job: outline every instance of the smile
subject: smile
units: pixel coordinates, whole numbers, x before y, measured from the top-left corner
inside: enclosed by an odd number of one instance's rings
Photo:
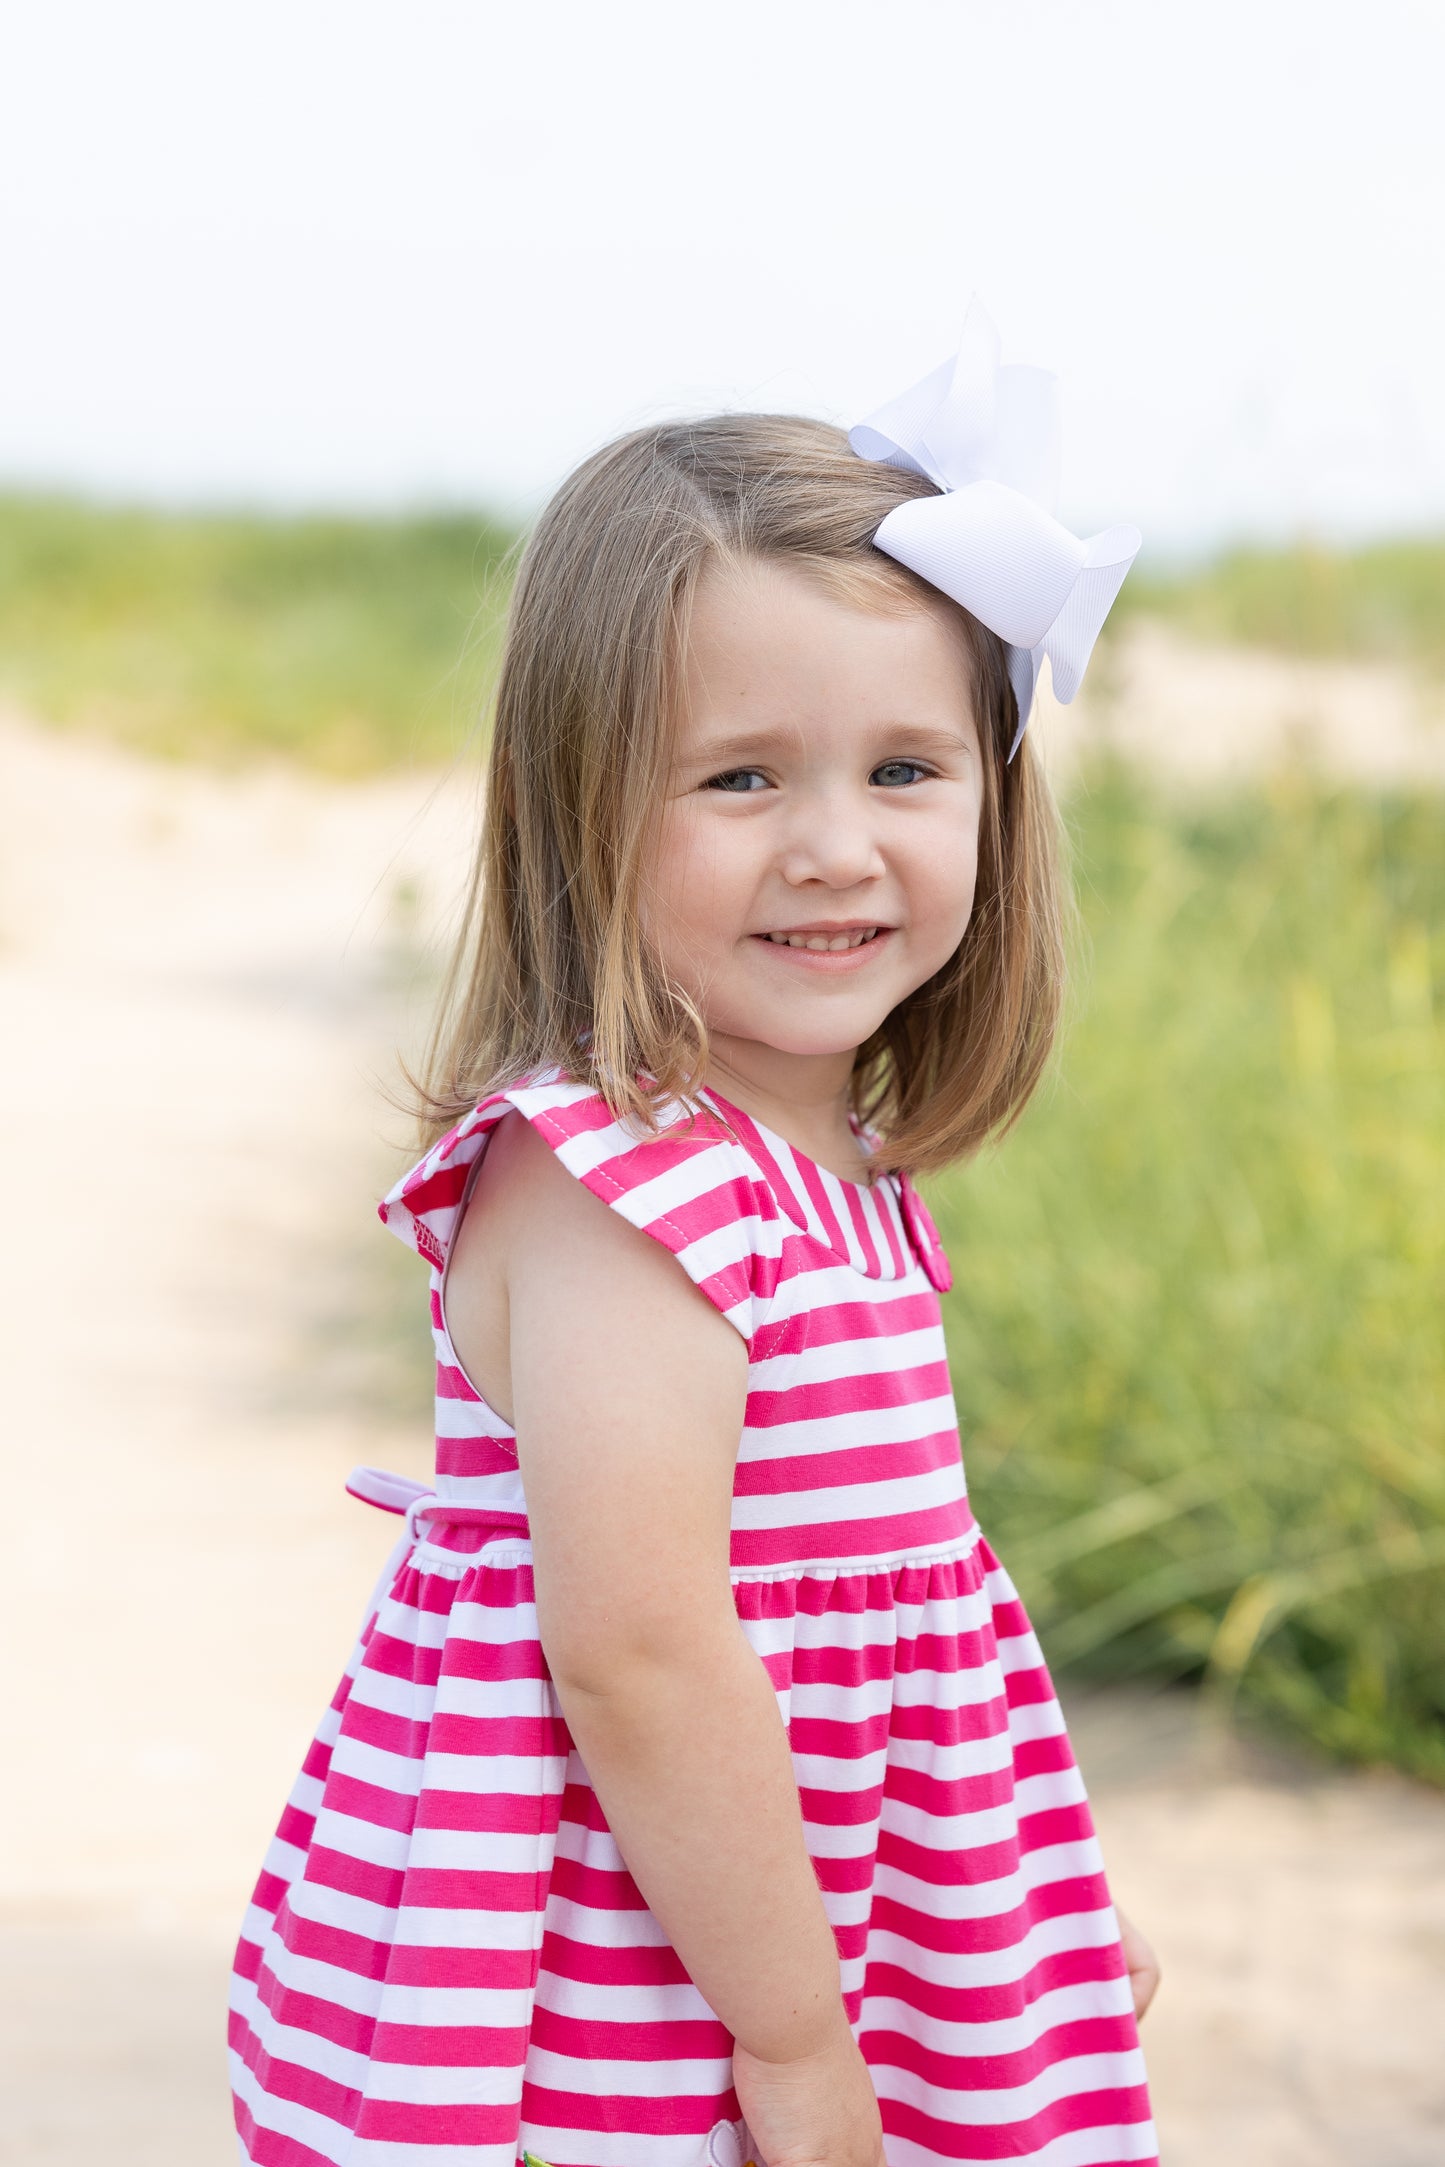
[[[839,953],[862,947],[876,939],[881,929],[877,927],[843,929],[833,934],[820,931],[767,933],[759,937],[773,944],[816,952]]]

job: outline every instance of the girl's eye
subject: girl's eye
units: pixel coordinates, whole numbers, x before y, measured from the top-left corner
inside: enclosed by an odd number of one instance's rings
[[[749,768],[738,768],[723,772],[709,779],[703,787],[738,794],[744,794],[767,786],[766,778],[760,770]]]
[[[928,777],[930,771],[919,762],[900,759],[884,763],[872,773],[870,781],[889,787],[907,786]]]

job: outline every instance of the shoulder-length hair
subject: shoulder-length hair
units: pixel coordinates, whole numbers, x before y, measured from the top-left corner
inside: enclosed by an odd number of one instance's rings
[[[600,1090],[614,1111],[653,1131],[664,1102],[691,1103],[704,1078],[708,1034],[691,1000],[665,980],[644,942],[639,898],[673,749],[691,606],[704,570],[740,560],[783,560],[865,608],[955,608],[965,628],[984,773],[976,893],[969,928],[948,963],[895,1008],[859,1052],[853,1079],[854,1110],[879,1132],[878,1166],[926,1173],[970,1152],[1016,1119],[1040,1076],[1056,1027],[1063,985],[1058,820],[1029,739],[1006,761],[1018,717],[1001,640],[872,544],[879,522],[901,501],[936,492],[926,478],[856,457],[839,428],[793,415],[730,414],[643,428],[610,443],[579,466],[549,502],[519,561],[497,687],[482,835],[417,1094],[425,1133],[432,1140],[491,1090],[552,1065]]]

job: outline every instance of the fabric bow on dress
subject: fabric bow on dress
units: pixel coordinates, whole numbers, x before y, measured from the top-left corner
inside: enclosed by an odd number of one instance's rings
[[[1065,704],[1074,698],[1100,628],[1141,545],[1140,532],[1126,523],[1080,541],[1056,520],[1060,438],[1056,377],[1036,367],[1000,364],[1000,335],[976,297],[968,308],[958,354],[849,430],[849,445],[859,456],[925,475],[945,494],[906,501],[888,514],[874,533],[874,544],[955,600],[1004,641],[1020,721],[1008,757],[1013,759],[1030,718],[1042,657],[1049,656],[1054,693]]]

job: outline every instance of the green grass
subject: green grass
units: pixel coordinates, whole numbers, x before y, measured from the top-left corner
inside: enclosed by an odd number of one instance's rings
[[[980,1518],[1019,1583],[1055,1668],[1080,1678],[1204,1679],[1245,1711],[1349,1758],[1388,1761],[1445,1782],[1445,849],[1445,800],[1332,794],[1298,782],[1194,814],[1164,808],[1125,775],[1102,773],[1071,805],[1088,959],[1057,1073],[1003,1148],[942,1182],[938,1209],[957,1274],[946,1315],[970,1481]]]
[[[1202,568],[1172,576],[1150,571],[1147,559],[1130,574],[1107,623],[1105,637],[1115,636],[1136,615],[1158,616],[1201,638],[1319,657],[1374,657],[1398,661],[1438,674],[1445,666],[1445,540],[1388,542],[1352,552],[1305,544],[1277,550],[1235,549]]]
[[[152,752],[224,762],[277,753],[339,775],[449,759],[467,737],[492,681],[513,536],[480,513],[408,520],[178,515],[0,495],[0,694],[47,720],[98,728]],[[1204,569],[1174,576],[1135,567],[1105,628],[1105,643],[1138,614],[1154,614],[1198,635],[1322,655],[1385,655],[1431,669],[1445,668],[1445,542],[1418,541],[1342,553],[1306,546],[1279,551],[1233,551]]]
[[[1388,1760],[1445,1781],[1445,1045],[1441,1019],[1445,894],[1445,804],[1334,793],[1289,780],[1194,814],[1156,802],[1122,774],[1098,773],[1070,805],[1089,961],[1059,1066],[1014,1138],[939,1188],[958,1284],[947,1315],[970,1475],[980,1513],[1030,1602],[1055,1667],[1075,1676],[1203,1679],[1248,1711],[1348,1757]],[[478,516],[388,521],[185,517],[0,498],[0,692],[54,722],[100,728],[153,751],[226,763],[272,753],[343,775],[451,757],[471,729],[494,665],[510,537]],[[1407,543],[1357,552],[1238,552],[1185,579],[1130,578],[1117,615],[1153,610],[1199,633],[1323,654],[1391,654],[1429,668],[1445,663],[1445,543]]]
[[[279,754],[341,776],[452,757],[474,723],[494,666],[510,535],[479,517],[433,517],[404,521],[319,518],[287,520],[105,509],[62,501],[0,498],[0,695],[49,721],[98,729],[148,751],[215,763]]]

